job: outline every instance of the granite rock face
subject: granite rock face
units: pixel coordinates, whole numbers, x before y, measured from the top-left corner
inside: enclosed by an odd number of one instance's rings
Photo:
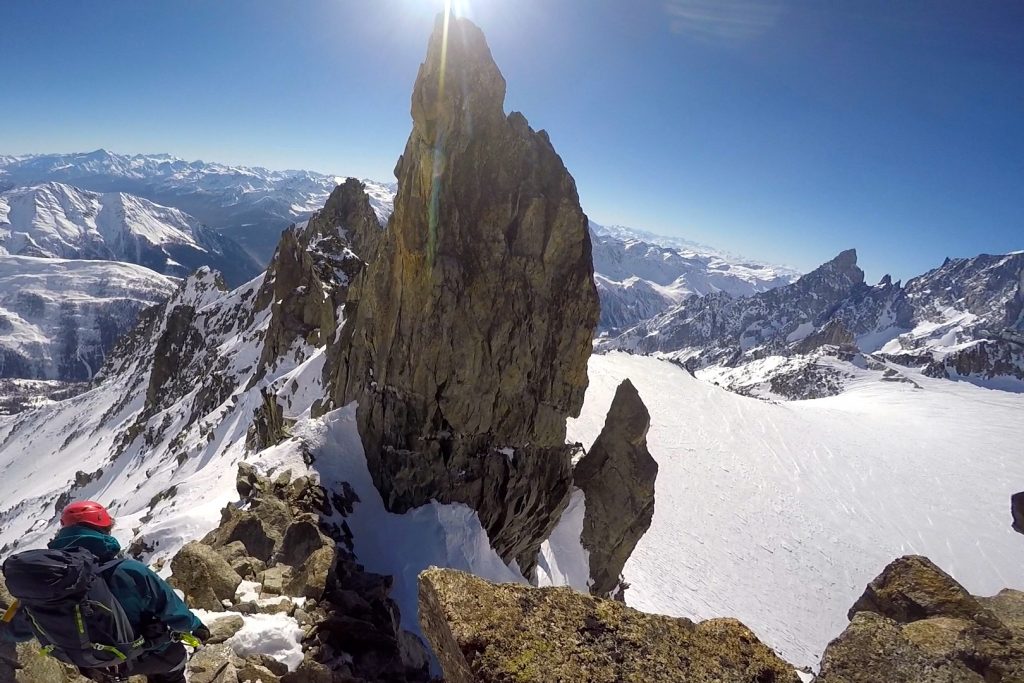
[[[591,592],[598,596],[608,596],[619,586],[622,569],[639,540],[649,527],[653,518],[655,499],[655,481],[659,467],[648,450],[646,437],[650,424],[650,415],[632,383],[627,379],[620,384],[614,397],[602,431],[588,453],[577,464],[574,470],[574,484],[584,492],[586,505],[581,543],[590,554]]]
[[[505,83],[479,29],[465,19],[452,19],[446,31],[439,19],[418,76],[412,100],[413,130],[396,168],[399,187],[392,216],[377,255],[350,289],[345,309],[346,325],[325,369],[325,384],[333,387],[330,404],[338,406],[358,399],[360,430],[373,480],[390,510],[401,512],[431,501],[464,502],[477,510],[496,550],[507,560],[517,559],[525,571],[533,566],[537,550],[566,503],[571,479],[569,450],[565,443],[565,419],[579,412],[587,382],[586,368],[598,314],[588,226],[572,179],[544,132],[534,132],[520,113],[504,114]]]
[[[457,683],[584,681],[595,683],[683,681],[690,683],[797,683],[795,671],[758,640],[750,630],[734,619],[715,619],[695,624],[691,620],[642,613],[614,600],[599,599],[565,588],[533,588],[516,584],[494,584],[455,570],[432,568],[420,574],[420,621],[424,632],[437,655],[447,681]]]
[[[871,583],[850,611],[851,623],[844,633],[830,643],[823,656],[818,683],[874,683],[878,681],[913,681],[917,683],[974,683],[1024,681],[1024,592],[1006,590],[991,598],[978,598],[969,594],[961,585],[923,556],[907,556],[895,560]]]

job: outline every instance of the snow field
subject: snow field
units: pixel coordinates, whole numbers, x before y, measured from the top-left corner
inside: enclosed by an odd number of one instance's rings
[[[825,646],[845,628],[847,609],[889,561],[905,554],[925,554],[976,594],[990,595],[1005,587],[1024,588],[1024,543],[1010,528],[1008,496],[1024,487],[1024,396],[914,375],[921,388],[863,379],[838,397],[777,404],[740,396],[697,380],[675,365],[651,358],[616,353],[591,357],[590,384],[581,417],[569,422],[569,436],[589,446],[599,433],[618,382],[630,377],[651,412],[652,423],[647,442],[659,466],[654,521],[626,566],[627,602],[638,609],[698,619],[727,616],[739,618],[794,665],[816,665]]]

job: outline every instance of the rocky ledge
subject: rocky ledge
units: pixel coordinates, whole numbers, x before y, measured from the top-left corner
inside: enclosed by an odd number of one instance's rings
[[[466,573],[433,567],[420,575],[420,622],[449,683],[587,681],[591,683],[681,681],[692,683],[797,683],[796,671],[757,639],[751,631],[735,619],[714,619],[699,623],[684,619],[642,613],[614,600],[596,598],[565,588],[536,588],[515,584],[493,584]]]
[[[817,683],[871,683],[904,681],[918,683],[1007,683],[1024,681],[1024,592],[1008,589],[991,598],[972,596],[958,583],[924,556],[907,556],[894,561],[872,582],[850,610],[850,625],[825,651]]]

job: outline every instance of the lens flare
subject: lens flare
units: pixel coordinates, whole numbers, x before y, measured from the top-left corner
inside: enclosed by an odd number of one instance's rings
[[[428,209],[428,233],[427,254],[428,268],[432,268],[436,256],[439,216],[441,183],[444,171],[444,133],[441,126],[438,126],[435,135],[433,154],[431,189],[430,199]],[[450,21],[452,16],[453,0],[445,0],[443,23],[438,94],[436,104],[439,108],[443,105],[445,94],[445,84]]]

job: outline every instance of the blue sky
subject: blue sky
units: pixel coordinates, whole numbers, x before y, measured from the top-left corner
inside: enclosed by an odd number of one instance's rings
[[[828,0],[455,0],[483,28],[510,87],[505,108],[523,111],[534,127],[546,129],[576,180],[585,210],[598,222],[623,224],[686,237],[742,254],[809,269],[846,247],[857,246],[868,277],[909,277],[941,263],[943,258],[1024,249],[1024,4],[1013,0]],[[440,0],[216,0],[162,1],[80,0],[73,2],[7,2],[0,23],[4,67],[0,71],[0,153],[84,151],[101,147],[120,152],[168,152],[184,157],[281,168],[302,168],[388,180],[410,129],[409,95]]]

